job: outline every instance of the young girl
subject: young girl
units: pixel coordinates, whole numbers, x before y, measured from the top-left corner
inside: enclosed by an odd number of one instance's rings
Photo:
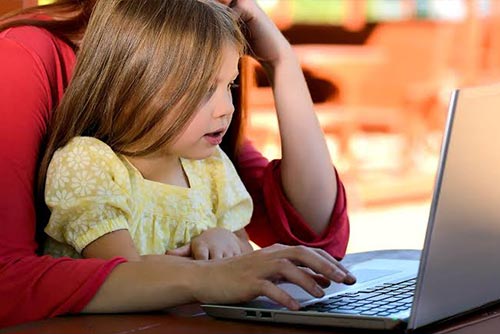
[[[182,0],[115,0],[102,2],[94,13],[85,36],[72,80],[54,118],[40,172],[42,184],[46,174],[45,197],[52,214],[45,230],[49,237],[45,252],[57,256],[77,256],[107,258],[121,256],[130,260],[151,259],[145,255],[162,254],[191,243],[188,253],[196,259],[210,259],[239,255],[252,249],[244,230],[252,215],[252,203],[231,162],[218,146],[229,126],[234,109],[230,90],[238,74],[238,61],[243,52],[245,40],[228,8],[214,1]]]

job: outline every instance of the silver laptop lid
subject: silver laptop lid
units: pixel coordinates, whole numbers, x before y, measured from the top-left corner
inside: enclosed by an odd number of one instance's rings
[[[422,256],[416,293],[408,327],[412,329],[465,312],[500,299],[500,84],[495,85],[462,89],[453,92],[441,153],[441,159],[437,175],[424,249]]]

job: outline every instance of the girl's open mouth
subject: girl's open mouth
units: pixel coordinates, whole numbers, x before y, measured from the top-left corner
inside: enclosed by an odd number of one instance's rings
[[[219,130],[214,132],[206,134],[204,137],[211,145],[219,145],[222,141],[224,133],[224,130]]]

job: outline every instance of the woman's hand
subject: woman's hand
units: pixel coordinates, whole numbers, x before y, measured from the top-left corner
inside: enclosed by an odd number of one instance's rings
[[[238,14],[247,27],[249,35],[247,39],[251,48],[252,55],[265,65],[268,64],[273,66],[278,62],[287,54],[292,53],[291,48],[288,42],[281,33],[274,23],[264,11],[260,8],[255,0],[220,0],[218,1],[229,6]]]
[[[233,233],[233,232],[223,228],[212,228],[205,231],[198,236],[193,238],[191,242],[183,246],[173,250],[167,251],[166,255],[174,255],[178,256],[191,257],[197,260],[219,259],[236,256],[252,251],[252,247],[249,242],[246,232],[242,229]]]
[[[265,296],[295,311],[300,307],[299,303],[275,284],[284,281],[296,284],[315,297],[320,297],[324,295],[321,285],[325,285],[325,278],[339,283],[354,284],[356,279],[352,274],[337,261],[323,250],[309,248],[301,246],[285,246],[279,244],[237,257],[214,261],[201,262],[201,274],[193,275],[191,285],[194,289],[194,299],[204,303],[235,303],[248,301],[259,296]]]
[[[153,261],[131,261],[118,265],[109,275],[97,293],[82,311],[88,313],[131,312],[157,310],[192,302],[213,303],[233,303],[249,301],[258,296],[265,296],[291,309],[295,310],[299,308],[298,302],[280,288],[277,283],[287,281],[296,284],[315,297],[320,297],[324,294],[321,286],[325,286],[332,280],[339,283],[354,284],[356,279],[338,262],[324,251],[300,246],[274,245],[270,247],[236,257],[206,261],[196,261],[184,257],[174,256],[156,255]]]

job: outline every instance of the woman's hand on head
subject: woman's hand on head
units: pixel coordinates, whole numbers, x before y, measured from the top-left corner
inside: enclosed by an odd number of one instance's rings
[[[285,55],[290,53],[291,49],[290,45],[270,18],[259,6],[255,0],[217,0],[220,2],[231,7],[240,17],[247,26],[249,34],[250,35],[246,37],[251,48],[251,52],[257,59],[265,64],[269,64],[273,66],[279,62]]]
[[[233,232],[223,228],[212,228],[205,231],[198,236],[192,239],[190,243],[176,249],[166,252],[167,255],[174,255],[178,256],[191,257],[196,260],[204,260],[219,259],[241,255],[252,251],[252,247],[249,242],[246,232],[242,229],[233,233]]]
[[[209,261],[202,263],[202,273],[193,278],[193,283],[196,288],[194,298],[203,303],[235,303],[248,301],[259,296],[265,296],[293,310],[299,309],[299,303],[276,284],[285,281],[293,283],[301,287],[313,296],[318,297],[323,296],[322,286],[328,285],[327,279],[340,283],[355,284],[355,277],[351,274],[337,261],[323,250],[297,246],[274,245],[254,252],[237,257],[214,261]]]

